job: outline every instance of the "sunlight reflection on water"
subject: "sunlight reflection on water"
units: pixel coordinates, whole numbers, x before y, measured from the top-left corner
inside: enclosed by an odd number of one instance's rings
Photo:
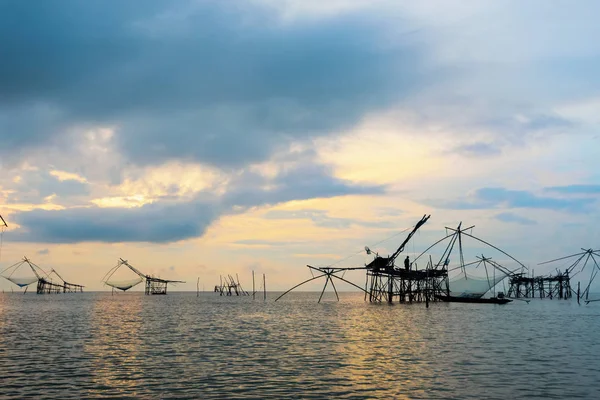
[[[33,294],[0,294],[0,398],[50,398],[115,397],[172,398],[406,398],[600,398],[599,365],[600,347],[596,338],[599,325],[600,307],[579,306],[573,301],[545,300],[505,305],[433,304],[428,310],[421,304],[388,306],[365,303],[359,293],[343,293],[341,302],[316,303],[317,295],[309,293],[294,293],[278,302],[257,300],[246,297],[222,297],[206,292],[197,299],[194,293],[173,293],[167,296],[147,297],[140,292],[112,296],[108,292],[41,296]]]

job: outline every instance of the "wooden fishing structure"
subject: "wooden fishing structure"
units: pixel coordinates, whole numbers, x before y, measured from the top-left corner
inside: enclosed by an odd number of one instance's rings
[[[472,232],[473,226],[462,228],[462,221],[456,228],[446,227],[446,236],[435,242],[414,259],[416,261],[425,255],[434,247],[443,242],[448,241],[446,247],[437,263],[433,264],[429,255],[431,271],[444,271],[442,290],[438,290],[434,295],[436,299],[448,302],[506,304],[512,300],[505,298],[503,291],[496,294],[495,289],[496,285],[507,276],[513,276],[514,272],[488,257],[483,255],[475,257],[475,261],[465,263],[464,241],[468,238],[495,250],[512,260],[523,269],[527,269],[522,263],[506,252],[490,243],[467,232]],[[467,267],[477,268],[481,266],[485,271],[485,278],[478,278],[467,273]],[[457,250],[458,262],[451,266],[451,260],[454,250]],[[459,275],[451,279],[449,274],[454,271],[460,271]],[[485,293],[493,292],[493,296],[489,298],[484,298]]]
[[[591,269],[587,284],[582,292],[580,282],[578,282],[577,295],[578,304],[583,297],[587,305],[591,302],[600,301],[600,299],[590,299],[590,288],[597,275],[600,270],[600,250],[588,249],[581,248],[581,252],[540,263],[539,265],[555,263],[561,261],[566,261],[567,265],[564,272],[557,269],[557,274],[546,277],[532,277],[533,282],[526,282],[530,285],[524,292],[529,295],[533,296],[537,293],[541,298],[546,297],[555,297],[567,299],[572,297],[574,291],[571,285],[571,279],[578,274],[585,272],[589,264]],[[548,285],[546,290],[545,283]]]
[[[374,259],[363,267],[352,267],[348,268],[331,266],[321,267],[307,266],[313,276],[288,290],[278,297],[276,301],[298,287],[325,276],[325,283],[318,302],[320,302],[329,283],[331,284],[336,297],[339,302],[339,296],[334,282],[334,278],[356,287],[365,293],[365,301],[375,302],[400,303],[423,302],[428,306],[430,302],[441,301],[504,304],[511,301],[501,293],[496,294],[494,289],[497,283],[514,272],[482,254],[475,262],[465,263],[463,244],[465,236],[496,250],[513,260],[522,268],[527,269],[521,262],[497,247],[467,232],[471,230],[474,226],[463,229],[461,221],[456,229],[446,227],[447,232],[452,232],[431,245],[411,262],[408,256],[404,259],[403,266],[396,266],[396,260],[414,235],[429,219],[431,215],[424,215],[414,226],[405,239],[391,256],[381,257],[376,253]],[[449,242],[436,264],[429,253],[425,268],[419,270],[417,261],[426,255],[432,248],[445,241]],[[364,289],[344,278],[345,272],[362,269],[367,273]],[[466,267],[483,265],[486,274],[486,278],[468,277]],[[459,278],[474,287],[467,289],[465,283],[451,280],[448,273],[458,269],[464,277]],[[450,257],[456,248],[458,252],[458,266],[450,268]],[[495,295],[491,298],[483,298],[484,294],[492,290]],[[370,247],[365,247],[367,254],[372,254]],[[452,286],[457,286],[458,292],[452,290]]]
[[[124,291],[126,291],[145,280],[145,295],[167,295],[167,287],[169,283],[186,283],[183,281],[162,279],[143,273],[136,268],[129,264],[127,260],[120,258],[116,266],[109,270],[102,280],[105,284],[114,288]],[[137,275],[136,279],[125,281],[110,281],[111,277],[123,266],[127,267]]]
[[[21,261],[6,268],[0,275],[20,287],[27,287],[32,283],[37,282],[36,294],[42,294],[65,293],[78,293],[83,292],[83,285],[76,284],[65,281],[58,273],[55,269],[51,269],[50,273],[46,273],[43,269],[34,263],[25,256]],[[15,277],[13,274],[23,266],[28,266],[35,275],[32,277]],[[53,276],[59,279],[54,281]]]
[[[429,303],[437,300],[437,295],[443,293],[444,288],[442,284],[447,275],[445,268],[435,269],[430,261],[425,268],[419,270],[416,264],[410,262],[408,256],[404,261],[403,267],[396,266],[396,259],[404,250],[406,245],[423,224],[429,220],[430,215],[424,215],[415,225],[404,240],[392,255],[385,257],[381,257],[376,253],[373,261],[361,267],[334,267],[333,265],[324,267],[315,267],[307,265],[313,277],[293,287],[278,297],[275,302],[293,290],[307,283],[325,276],[325,283],[318,300],[320,302],[327,287],[330,283],[338,301],[339,297],[333,278],[344,282],[364,292],[366,302],[367,298],[371,302],[424,302]],[[347,271],[363,270],[366,274],[366,280],[364,289],[343,277]],[[367,254],[373,254],[369,247],[365,247]]]
[[[220,296],[226,295],[227,296],[231,296],[234,294],[237,296],[249,296],[249,293],[243,289],[238,276],[236,273],[236,280],[230,275],[223,277],[221,274],[219,285],[215,285],[214,292],[218,292]],[[253,295],[254,297],[254,290]]]
[[[399,302],[432,302],[437,300],[437,295],[442,294],[444,289],[442,283],[448,274],[444,268],[438,269],[434,267],[432,261],[428,262],[425,269],[419,270],[415,262],[411,263],[408,256],[404,259],[404,265],[400,267],[396,266],[396,259],[404,250],[406,245],[421,226],[428,221],[431,215],[424,215],[393,254],[387,257],[376,256],[366,267],[365,299],[368,298],[370,302],[385,302],[392,303],[395,299]],[[371,254],[370,248],[366,247],[367,254]]]
[[[8,226],[4,218],[0,214],[0,262],[1,260],[3,243],[3,239],[4,233],[8,227]]]
[[[554,299],[555,297],[561,299],[568,299],[572,297],[572,293],[570,281],[570,270],[562,272],[557,270],[557,273],[544,276],[529,276],[525,273],[517,273],[509,278],[509,283],[508,296],[518,298],[536,298],[534,297]]]

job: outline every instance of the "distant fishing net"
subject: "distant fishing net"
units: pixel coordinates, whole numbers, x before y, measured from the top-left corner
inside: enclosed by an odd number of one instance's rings
[[[132,288],[133,287],[142,282],[143,278],[139,277],[138,278],[130,280],[124,281],[109,281],[111,280],[104,281],[105,284],[112,287],[120,290],[125,291]]]
[[[29,272],[33,272],[33,268],[26,259],[21,261],[8,267],[1,272],[0,271],[0,276],[6,279],[15,284],[21,288],[29,285],[33,283],[38,281],[38,277],[34,275],[35,276],[13,276],[18,271],[20,271],[23,266],[27,269],[29,266],[32,270]]]
[[[37,277],[22,278],[18,277],[10,277],[2,276],[6,279],[10,281],[18,286],[22,288],[23,287],[27,286],[37,281]]]
[[[476,277],[462,272],[460,275],[454,278],[450,279],[449,284],[450,292],[451,296],[467,298],[480,298],[487,292],[493,288],[499,282],[506,277],[506,274],[496,274],[496,277],[486,278]]]
[[[106,273],[102,280],[106,285],[119,290],[126,291],[144,281],[143,274],[132,267],[124,260],[120,259],[118,263]],[[122,276],[124,272],[127,275],[127,273],[131,276]],[[128,268],[121,269],[122,266],[126,266]],[[135,277],[131,277],[133,271]]]

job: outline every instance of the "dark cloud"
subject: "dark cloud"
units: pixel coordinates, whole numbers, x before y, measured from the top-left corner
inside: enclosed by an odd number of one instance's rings
[[[588,184],[572,184],[574,185],[559,186],[549,187],[545,188],[546,191],[564,194],[587,195],[591,195],[600,194],[600,185]]]
[[[114,143],[127,159],[138,164],[155,164],[171,159],[193,159],[224,167],[238,167],[250,162],[266,159],[274,150],[293,139],[307,138],[350,126],[368,111],[386,106],[405,95],[414,86],[420,56],[413,48],[381,45],[382,29],[377,20],[366,15],[353,15],[317,22],[284,25],[277,22],[272,10],[237,1],[217,2],[169,2],[165,1],[133,2],[91,0],[28,4],[16,0],[0,4],[0,94],[0,137],[5,145],[0,151],[6,154],[29,147],[49,144],[58,133],[73,127],[107,124],[118,127]]]
[[[503,222],[511,223],[515,223],[523,225],[533,225],[537,224],[537,222],[531,219],[524,217],[518,215],[513,213],[507,212],[503,212],[505,213],[500,213],[494,216],[494,219],[496,219]]]
[[[163,201],[136,208],[102,208],[96,207],[74,208],[50,211],[37,209],[25,212],[15,213],[14,218],[22,228],[11,234],[10,240],[52,243],[73,243],[94,241],[115,243],[120,242],[173,242],[202,236],[210,224],[222,215],[245,211],[249,208],[293,200],[300,200],[318,197],[330,197],[353,194],[383,193],[384,187],[353,185],[329,176],[323,169],[317,169],[313,167],[294,170],[271,180],[256,174],[248,173],[239,178],[242,183],[234,185],[231,191],[222,196],[200,194],[194,200],[187,202],[169,202]]]
[[[521,208],[544,209],[572,212],[586,212],[596,201],[592,198],[562,198],[543,196],[539,196],[528,191],[514,190],[510,190],[503,188],[482,188],[477,190],[471,195],[465,198],[460,199],[440,200],[425,200],[426,203],[438,208],[463,210],[476,209],[511,208]]]
[[[217,211],[213,205],[200,202],[174,205],[156,205],[152,204],[137,208],[128,209],[116,208],[74,208],[62,210],[36,210],[19,213],[15,217],[22,229],[14,233],[12,240],[51,243],[106,242],[112,243],[125,242],[172,242],[202,235],[207,227],[217,216]]]

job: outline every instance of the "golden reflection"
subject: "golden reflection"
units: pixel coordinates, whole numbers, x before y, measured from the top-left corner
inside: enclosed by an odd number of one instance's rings
[[[90,327],[91,339],[85,344],[85,352],[90,356],[93,367],[93,386],[99,388],[119,388],[120,392],[135,393],[140,380],[143,376],[141,365],[143,308],[143,293],[121,293],[112,295],[108,293],[97,293],[92,310]],[[94,396],[100,393],[89,393]]]
[[[331,369],[332,376],[341,381],[345,381],[355,390],[366,390],[370,397],[389,397],[391,393],[394,398],[417,398],[427,398],[426,386],[430,384],[430,372],[424,360],[436,359],[430,354],[434,351],[429,345],[430,341],[424,331],[423,324],[417,324],[412,316],[416,313],[424,313],[425,304],[397,304],[393,305],[381,304],[376,305],[365,303],[364,306],[354,306],[344,311],[350,313],[342,318],[331,318],[339,326],[336,330],[341,337],[332,341],[336,353],[345,358],[340,368]]]

